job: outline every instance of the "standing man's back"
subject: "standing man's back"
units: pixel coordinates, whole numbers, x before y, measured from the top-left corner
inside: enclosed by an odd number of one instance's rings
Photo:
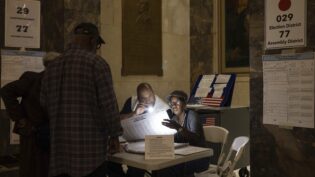
[[[79,176],[93,176],[97,173],[103,175],[106,171],[106,163],[107,145],[110,137],[115,137],[115,144],[117,138],[121,133],[118,108],[113,86],[111,74],[109,66],[102,58],[96,55],[96,47],[104,41],[98,35],[98,30],[93,24],[87,23],[83,23],[76,27],[74,31],[74,41],[61,57],[61,59],[51,64],[47,69],[42,82],[41,103],[46,109],[50,119],[51,141],[51,145],[50,176],[57,176],[63,174],[74,177]]]

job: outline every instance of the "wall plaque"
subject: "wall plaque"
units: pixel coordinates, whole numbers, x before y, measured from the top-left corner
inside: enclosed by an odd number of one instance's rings
[[[122,3],[123,12],[122,19],[122,72],[122,76],[133,75],[156,75],[161,76],[163,75],[162,66],[162,36],[161,13],[161,0],[123,0]]]

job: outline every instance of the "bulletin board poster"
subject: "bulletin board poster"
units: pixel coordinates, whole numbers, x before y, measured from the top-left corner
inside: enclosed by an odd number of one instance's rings
[[[26,71],[29,71],[40,72],[44,70],[44,65],[43,67],[42,59],[45,54],[45,52],[33,51],[28,51],[6,50],[1,50],[1,87],[2,87],[8,83],[19,79],[22,74]],[[13,133],[13,126],[14,124],[11,120],[10,125],[10,144],[19,144],[19,137],[17,134]],[[5,109],[5,107],[3,102],[1,99],[1,109]]]
[[[314,69],[314,52],[305,53],[285,55],[267,55],[263,56],[263,123],[283,126],[297,127],[314,128],[314,84],[315,86],[314,77],[315,74]]]
[[[26,0],[24,1],[20,0],[6,0],[5,9],[5,47],[14,47],[35,48],[40,48],[40,1]]]
[[[288,48],[301,47],[306,46],[306,0],[265,0],[265,49],[273,49]]]

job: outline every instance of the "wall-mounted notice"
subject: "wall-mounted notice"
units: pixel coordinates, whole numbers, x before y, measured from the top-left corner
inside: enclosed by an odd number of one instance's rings
[[[40,1],[24,0],[26,1],[17,0],[19,1],[13,0],[6,0],[5,11],[5,46],[10,47],[15,47],[36,48],[40,48]]]
[[[265,0],[265,48],[267,49],[288,48],[306,46],[306,0]]]
[[[42,58],[45,54],[45,52],[31,51],[27,51],[7,50],[1,50],[1,87],[10,82],[19,79],[20,76],[26,71],[30,71],[39,72],[43,71],[44,67],[43,65]]]
[[[299,127],[314,128],[314,57],[314,53],[301,53],[303,54],[280,55],[269,55],[263,56],[263,108],[263,124],[270,124]]]

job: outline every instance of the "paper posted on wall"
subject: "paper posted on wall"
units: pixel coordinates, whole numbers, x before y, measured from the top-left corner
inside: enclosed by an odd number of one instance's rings
[[[315,82],[314,75],[315,75],[314,64],[315,55],[311,51],[306,53],[300,53],[285,55],[267,55],[263,56],[263,80],[264,84],[263,91],[263,123],[284,126],[297,127],[314,128],[314,111],[315,103],[314,105],[315,98],[314,89]]]
[[[145,135],[172,135],[176,133],[176,130],[171,129],[163,125],[162,126],[163,119],[169,119],[168,115],[165,109],[162,111],[148,113],[132,117],[121,121],[122,126],[124,131],[123,132],[123,138],[127,140],[128,141],[143,140],[145,137]]]

